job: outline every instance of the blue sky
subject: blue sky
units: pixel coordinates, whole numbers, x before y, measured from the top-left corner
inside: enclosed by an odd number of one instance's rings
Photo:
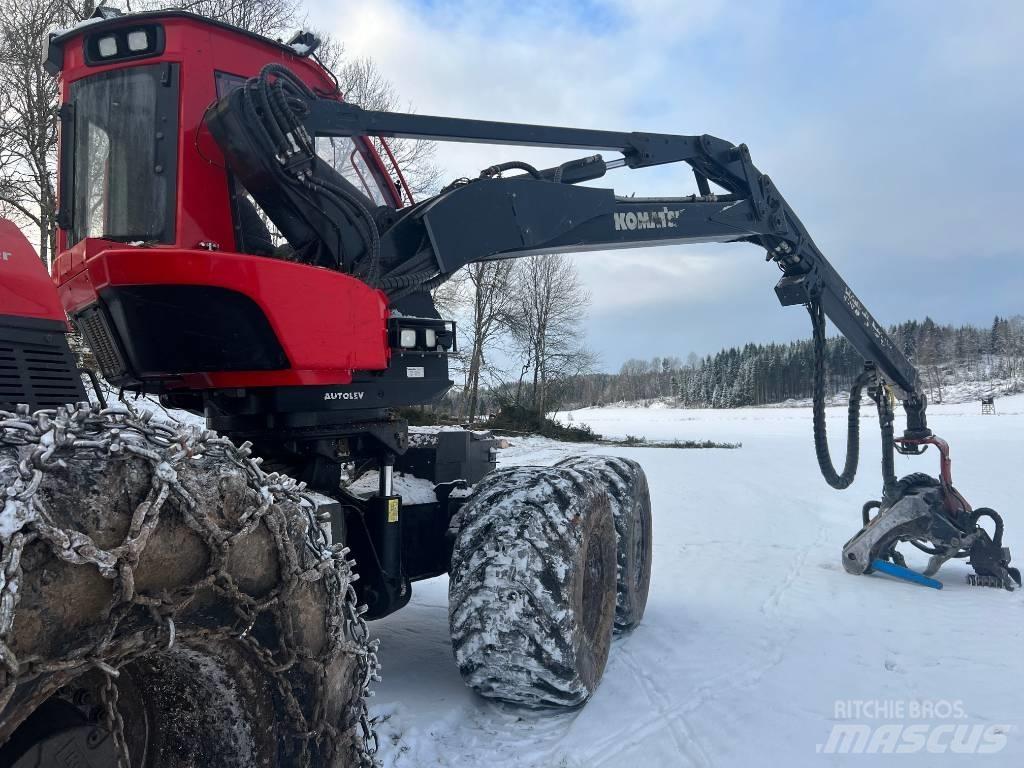
[[[991,316],[1024,313],[1024,267],[1019,237],[1024,123],[1024,2],[718,2],[588,0],[579,3],[404,0],[346,3],[319,1],[310,8],[310,23],[333,32],[353,55],[370,55],[418,112],[492,119],[691,134],[709,133],[750,146],[756,165],[771,175],[820,246],[877,317],[886,323],[928,315],[940,321],[989,323]],[[592,295],[586,339],[610,370],[628,358],[708,352],[749,341],[786,340],[810,335],[805,311],[778,307],[772,291],[777,273],[752,246],[689,246],[573,256]],[[452,179],[512,157],[550,164],[564,153],[443,144],[438,157]],[[639,172],[620,171],[602,180],[624,194],[689,194],[694,183],[683,167]]]

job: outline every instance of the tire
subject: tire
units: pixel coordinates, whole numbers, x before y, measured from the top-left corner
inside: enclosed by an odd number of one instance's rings
[[[302,507],[290,481],[263,475],[225,440],[191,431],[179,446],[145,440],[141,421],[119,420],[123,444],[152,452],[78,450],[61,457],[65,465],[45,468],[36,495],[46,516],[23,522],[21,532],[0,531],[0,564],[17,548],[20,559],[13,624],[0,638],[0,765],[119,765],[109,713],[121,717],[131,768],[354,766],[363,748],[357,722],[362,701],[361,670],[356,657],[343,651],[346,638],[340,604],[351,578],[348,562],[333,556],[312,515]],[[0,490],[17,486],[18,465],[33,448],[0,442]],[[150,526],[136,554],[105,558],[127,543],[140,519]],[[155,477],[175,485],[162,505],[144,503],[155,498]],[[54,545],[61,536],[71,537],[70,549]],[[82,762],[66,759],[74,749]]]
[[[449,612],[452,646],[461,674],[469,686],[483,696],[532,707],[575,707],[584,704],[597,688],[607,662],[615,615],[615,532],[608,497],[581,473],[561,467],[519,467],[495,471],[483,479],[463,508],[450,571]]]
[[[586,475],[608,494],[617,536],[617,574],[615,632],[626,632],[635,628],[641,621],[645,611],[649,592],[652,562],[652,515],[647,479],[641,466],[633,460],[619,457],[584,455],[564,459],[556,466],[572,468]]]

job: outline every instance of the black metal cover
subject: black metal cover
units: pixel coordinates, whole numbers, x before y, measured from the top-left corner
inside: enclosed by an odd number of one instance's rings
[[[18,404],[28,404],[32,410],[55,407],[87,400],[75,359],[69,348],[63,325],[54,321],[7,317],[0,317],[0,410],[13,411]]]

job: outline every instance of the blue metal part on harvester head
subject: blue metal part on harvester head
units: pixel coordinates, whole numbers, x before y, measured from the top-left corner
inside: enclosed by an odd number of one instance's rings
[[[942,582],[928,577],[918,573],[908,568],[886,561],[877,559],[872,562],[871,566],[873,570],[879,571],[900,579],[932,588],[941,590],[943,586]]]

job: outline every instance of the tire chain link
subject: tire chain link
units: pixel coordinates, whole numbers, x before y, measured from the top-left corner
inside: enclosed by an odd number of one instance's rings
[[[119,691],[113,680],[118,672],[112,669],[104,671],[104,682],[100,692],[100,696],[104,712],[104,720],[107,730],[111,734],[117,755],[117,768],[131,768],[131,760],[124,732],[124,722],[118,706]]]
[[[119,668],[175,641],[174,614],[189,603],[199,589],[208,587],[231,599],[240,624],[233,628],[194,628],[176,635],[192,641],[240,640],[275,682],[279,698],[293,724],[300,766],[314,766],[311,741],[319,747],[317,764],[335,752],[343,738],[352,743],[354,764],[360,768],[376,767],[377,738],[367,705],[372,683],[380,681],[379,641],[371,639],[353,584],[358,575],[343,543],[330,544],[304,484],[276,472],[264,473],[248,442],[239,446],[209,430],[171,420],[166,421],[122,403],[107,408],[81,403],[33,412],[21,405],[14,413],[0,409],[0,446],[15,447],[19,451],[18,478],[4,489],[0,538],[0,713],[8,704],[18,686],[42,674],[96,667],[107,676],[101,694],[107,724],[119,753],[119,768],[131,766],[113,682]],[[108,610],[109,624],[95,643],[76,648],[60,658],[17,658],[7,643],[14,628],[24,547],[39,539],[46,541],[56,556],[70,564],[95,566],[104,577],[115,581],[114,597]],[[67,466],[67,459],[82,455],[94,458],[135,455],[148,461],[153,471],[150,491],[135,509],[124,541],[114,549],[102,550],[87,534],[54,526],[36,495],[45,471]],[[205,577],[172,595],[152,596],[135,592],[133,570],[158,523],[167,498],[174,495],[191,529],[203,538],[213,554]],[[282,609],[288,591],[311,581],[322,581],[327,595],[328,646],[319,657],[301,657],[315,666],[317,690],[312,715],[307,718],[285,673],[298,661],[290,612]],[[177,478],[176,467],[202,455],[223,458],[243,471],[247,486],[259,501],[241,515],[235,531],[224,530],[198,505]],[[272,533],[287,583],[260,600],[242,593],[225,567],[232,543],[262,524]],[[328,664],[344,652],[355,657],[358,696],[343,728],[325,721],[324,703]],[[273,514],[274,504],[285,501],[295,503],[307,516],[305,548],[317,562],[303,570],[283,513]],[[138,604],[148,608],[155,622],[149,630],[115,640],[119,623]],[[281,647],[277,655],[249,633],[262,613],[271,611],[278,627]]]

